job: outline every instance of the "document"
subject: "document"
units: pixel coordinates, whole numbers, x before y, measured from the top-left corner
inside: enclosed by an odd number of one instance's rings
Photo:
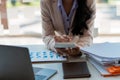
[[[109,43],[105,42],[107,43],[97,43],[92,45],[88,47],[82,48],[84,50],[90,53],[99,57],[108,58],[120,58],[120,43]]]
[[[100,64],[91,58],[88,58],[89,62],[99,71],[101,75],[105,77],[109,76],[113,76],[106,70],[106,67]]]
[[[84,53],[90,57],[94,58],[94,59],[100,63],[106,64],[105,63],[107,64],[108,63],[112,64],[111,63],[115,65],[120,65],[120,43],[110,43],[106,42],[104,43],[97,43],[92,45],[88,47],[81,48],[81,49]]]
[[[22,47],[27,47],[29,50],[31,60],[33,63],[36,62],[60,62],[67,61],[67,58],[60,55],[54,52],[47,49],[45,45],[18,45]]]
[[[119,65],[117,69],[116,67],[115,66],[109,65],[103,65],[98,62],[92,58],[88,57],[87,57],[89,62],[99,71],[101,75],[105,77],[114,76],[120,75],[120,70],[119,72],[117,71],[116,73],[116,70],[119,70],[120,66]],[[111,69],[113,71],[115,71],[115,73],[111,72],[110,73]],[[114,66],[116,68],[113,69]],[[109,72],[108,70],[109,69]]]

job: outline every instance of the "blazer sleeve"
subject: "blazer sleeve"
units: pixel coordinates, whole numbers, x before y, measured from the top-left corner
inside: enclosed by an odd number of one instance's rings
[[[54,34],[54,29],[50,15],[50,9],[49,11],[50,7],[49,8],[50,4],[49,6],[49,0],[39,0],[41,1],[40,4],[41,10],[42,24],[42,33],[43,41],[47,47],[49,49],[53,51],[56,51],[54,47],[55,43],[54,38],[55,32]]]
[[[91,11],[92,11],[92,15],[90,19],[86,22],[88,26],[88,31],[87,29],[84,33],[84,35],[80,36],[82,35],[76,36],[74,36],[73,41],[74,42],[75,42],[77,46],[82,47],[88,46],[92,44],[93,42],[93,35],[94,25],[94,21],[96,14],[95,16],[96,10],[96,4],[95,0],[88,0],[87,4]]]

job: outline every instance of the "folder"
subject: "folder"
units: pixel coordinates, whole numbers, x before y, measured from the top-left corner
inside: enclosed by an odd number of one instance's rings
[[[82,52],[89,56],[93,58],[99,62],[103,64],[108,64],[109,63],[113,65],[120,65],[120,43],[110,43],[106,42],[104,43],[96,43],[88,47],[81,48]]]
[[[63,75],[64,79],[73,78],[83,78],[90,77],[91,76],[87,66],[86,62],[70,62],[68,63],[64,63],[62,64],[63,68],[63,73],[64,77]]]
[[[107,68],[108,68],[112,65],[106,66],[107,65],[103,65],[95,61],[94,59],[87,57],[89,62],[98,70],[98,73],[99,71],[101,75],[105,77],[116,76],[120,75],[120,73],[116,74],[113,74],[108,71]]]
[[[92,45],[88,47],[81,48],[82,52],[86,54],[87,58],[93,65],[101,74],[101,75],[106,77],[107,76],[111,76],[120,75],[120,70],[119,72],[120,66],[120,43],[110,43],[107,42],[103,43],[97,43]]]

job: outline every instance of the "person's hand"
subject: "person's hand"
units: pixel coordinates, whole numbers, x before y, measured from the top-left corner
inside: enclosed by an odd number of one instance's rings
[[[75,57],[83,55],[82,54],[79,48],[80,47],[74,47],[76,48],[71,48],[70,51],[69,56]]]
[[[64,35],[62,36],[55,36],[54,38],[55,42],[70,42],[72,38],[70,36]]]
[[[73,56],[73,57],[77,56],[81,56],[82,54],[80,51],[79,47],[76,46],[75,48],[56,48],[56,50],[58,53],[58,54],[62,55]],[[54,38],[56,43],[57,42],[70,42],[72,39],[72,37],[65,35],[61,36],[55,36]]]
[[[71,37],[70,37],[66,35],[62,35],[64,36],[61,35],[59,36],[55,36],[54,38],[55,42],[62,42],[60,43],[65,42],[70,42],[71,41]],[[62,48],[56,48],[56,50],[58,53],[59,54],[64,55],[68,55],[70,52],[69,47],[68,49]]]
[[[56,48],[57,53],[64,56],[69,56],[70,50],[63,48]]]
[[[79,47],[74,47],[76,48],[56,48],[56,49],[58,53],[58,54],[63,55],[65,55],[75,57],[83,55],[82,54],[80,51]]]

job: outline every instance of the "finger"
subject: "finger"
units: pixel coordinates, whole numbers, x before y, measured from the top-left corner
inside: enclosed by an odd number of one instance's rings
[[[69,36],[65,35],[62,36],[68,41],[71,41],[71,38]]]
[[[63,53],[60,49],[56,49],[58,54],[63,55]]]
[[[72,36],[67,36],[67,38],[70,40],[68,41],[72,41]]]
[[[68,53],[66,49],[62,48],[58,48],[56,49],[58,53],[59,54],[63,56],[68,56]]]
[[[73,56],[74,56],[78,54],[79,52],[79,51],[75,49],[77,48],[70,48],[70,54],[68,55]]]
[[[68,48],[68,53],[69,55],[73,53],[72,52],[71,48]]]
[[[58,40],[58,36],[55,36],[54,39],[57,43]]]
[[[65,42],[69,42],[69,39],[68,38],[64,38],[63,41]]]
[[[66,48],[66,51],[67,55],[70,55],[72,52],[70,48]]]
[[[56,36],[55,39],[55,41],[60,42],[67,42],[68,40],[69,39],[63,36]]]
[[[68,48],[67,48],[63,49],[63,50],[67,55],[69,50]]]
[[[80,49],[76,49],[78,50],[74,49],[72,50],[73,52],[72,56],[76,57],[81,56],[82,56],[82,51],[81,53]]]
[[[74,53],[73,49],[71,47],[71,55],[75,54]]]
[[[70,51],[69,48],[61,48],[61,51],[68,56],[70,52],[68,51]]]
[[[58,42],[62,42],[62,40],[60,36],[56,36],[55,38],[54,36],[55,41]]]
[[[65,50],[69,50],[69,48],[65,48]]]
[[[72,48],[73,50],[80,51],[79,47],[74,47],[76,48]]]

